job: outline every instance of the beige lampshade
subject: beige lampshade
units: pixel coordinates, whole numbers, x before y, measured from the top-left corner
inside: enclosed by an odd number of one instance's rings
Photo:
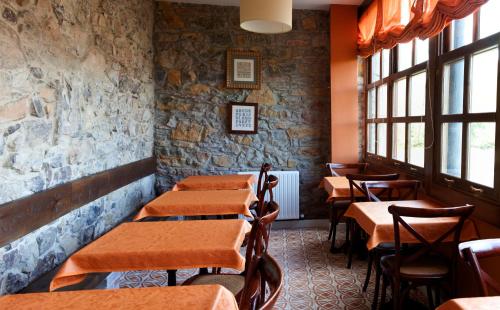
[[[268,34],[289,32],[292,28],[292,0],[240,0],[240,27],[245,30],[252,32]]]

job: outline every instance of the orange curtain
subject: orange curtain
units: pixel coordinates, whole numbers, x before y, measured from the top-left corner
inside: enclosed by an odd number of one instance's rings
[[[393,48],[396,44],[410,41],[415,38],[425,39],[433,36],[439,33],[453,20],[462,18],[474,12],[489,0],[374,0],[361,17],[358,24],[358,47],[360,55],[366,57],[371,55],[382,49]]]

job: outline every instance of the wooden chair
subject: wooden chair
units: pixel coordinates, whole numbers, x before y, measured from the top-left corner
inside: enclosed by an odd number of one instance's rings
[[[399,178],[399,174],[395,173],[393,174],[370,175],[352,174],[347,174],[346,177],[349,181],[350,193],[350,203],[353,203],[357,201],[367,201],[367,195],[364,190],[361,186],[361,182],[366,181],[387,181],[396,180]],[[361,232],[357,225],[354,221],[349,220],[347,221],[351,237],[351,241],[348,250],[348,257],[347,268],[351,269],[352,263],[352,259],[354,248],[359,242],[358,236]],[[364,194],[361,197],[355,193],[358,191]]]
[[[278,298],[283,286],[283,274],[278,262],[267,253],[263,253],[262,256],[253,258],[249,271],[246,276],[246,282],[245,286],[251,288],[259,287],[257,294],[251,290],[245,290],[241,296],[238,302],[240,309],[245,310],[249,309],[272,310]],[[269,291],[269,293],[266,292],[266,287]]]
[[[269,175],[266,181],[263,186],[259,200],[257,203],[256,214],[254,214],[258,217],[261,217],[267,214],[267,210],[266,207],[267,205],[265,199],[266,193],[269,192],[269,202],[274,202],[274,193],[273,189],[278,185],[279,181],[278,177],[274,175]]]
[[[336,251],[335,246],[337,227],[340,221],[351,202],[348,200],[333,201],[331,208],[329,208],[330,212],[330,220],[331,224],[329,229],[328,240],[332,240],[331,246],[330,250],[332,253]],[[349,163],[345,164],[337,163],[327,163],[326,166],[331,176],[336,177],[344,176],[346,172],[355,172],[359,174],[365,174],[367,169],[368,165],[367,163]],[[346,224],[346,244],[348,241],[349,233]]]
[[[451,245],[451,249],[457,249],[463,225],[466,219],[472,214],[474,207],[470,205],[448,208],[420,208],[391,205],[388,209],[389,213],[393,215],[395,246],[395,254],[382,257],[381,264],[383,275],[382,303],[385,302],[387,279],[391,282],[393,302],[393,309],[400,309],[405,296],[410,289],[420,286],[426,286],[430,309],[435,308],[432,294],[432,287],[440,287],[444,280],[450,278],[452,284],[455,278],[454,272],[457,255],[457,250],[452,251],[451,259],[446,251],[446,244]],[[404,219],[409,217],[418,218],[440,218],[449,217],[458,218],[457,222],[438,238],[433,241],[427,239]],[[412,254],[403,254],[400,236],[400,226],[404,228],[421,243],[421,247]],[[439,288],[436,292],[436,301],[439,302]],[[445,240],[451,236],[451,243]],[[401,292],[401,284],[406,284]]]
[[[272,165],[268,163],[263,163],[260,169],[256,191],[256,195],[259,200],[251,205],[249,209],[252,212],[254,216],[256,215],[256,211],[255,211],[259,206],[259,201],[263,201],[266,192],[264,188],[265,185],[268,179],[268,174],[270,170],[271,172],[272,166]]]
[[[500,256],[500,239],[485,239],[481,240],[478,240],[461,243],[459,245],[459,252],[461,257],[473,272],[476,283],[476,287],[478,287],[480,295],[484,297],[500,295],[500,282],[494,278],[482,268],[480,260],[487,259]]]
[[[363,182],[360,184],[362,189],[365,194],[368,201],[375,202],[382,201],[382,198],[389,201],[402,200],[416,200],[418,196],[418,192],[421,182],[414,180],[395,180],[393,181],[379,181]],[[372,305],[372,309],[376,309],[378,302],[378,297],[382,272],[380,264],[380,260],[382,256],[393,254],[395,250],[394,243],[382,243],[369,252],[367,271],[365,281],[363,287],[363,292],[366,292],[370,279],[373,265],[375,266],[376,276],[374,294]]]
[[[256,292],[256,288],[253,284],[246,281],[246,273],[249,271],[252,264],[255,264],[254,258],[262,256],[267,250],[269,239],[269,232],[268,227],[277,219],[280,210],[278,205],[275,201],[267,203],[266,207],[269,212],[264,216],[260,218],[255,218],[253,222],[247,245],[246,254],[245,269],[243,273],[239,274],[222,274],[218,273],[214,274],[202,274],[196,275],[186,280],[182,285],[203,285],[218,284],[225,287],[234,294],[237,300],[240,300],[242,295],[249,296],[255,296]]]

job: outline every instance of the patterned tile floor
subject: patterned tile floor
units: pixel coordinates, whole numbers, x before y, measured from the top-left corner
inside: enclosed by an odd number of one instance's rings
[[[363,293],[361,289],[366,270],[366,261],[354,260],[352,269],[346,269],[346,256],[342,254],[330,254],[329,249],[330,243],[327,239],[328,230],[324,229],[283,229],[272,231],[270,243],[270,252],[280,264],[284,272],[285,278],[284,288],[275,309],[369,309],[372,297],[373,283],[369,287],[368,293]],[[167,273],[163,271],[135,271],[118,274],[112,274],[108,281],[108,288],[115,287],[167,286]],[[182,270],[177,272],[178,284],[197,272],[197,270]]]

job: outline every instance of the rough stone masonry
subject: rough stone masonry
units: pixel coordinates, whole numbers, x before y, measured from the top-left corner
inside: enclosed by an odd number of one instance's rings
[[[272,163],[275,170],[298,170],[300,174],[300,198],[301,211],[307,219],[321,216],[325,212],[323,192],[317,187],[325,171],[324,165],[329,157],[330,104],[329,75],[329,14],[324,11],[293,10],[293,31],[285,34],[267,35],[249,33],[239,29],[239,9],[235,7],[165,3],[158,2],[156,12],[154,37],[155,55],[156,113],[155,126],[155,154],[158,159],[157,185],[161,191],[167,190],[179,179],[191,174],[208,174],[255,170],[265,161]],[[255,91],[226,89],[225,84],[226,52],[229,47],[260,51],[263,61],[263,81],[261,90]],[[234,135],[228,133],[227,109],[230,101],[259,103],[259,126],[257,135]]]
[[[66,182],[152,156],[154,123],[153,49],[152,42],[154,15],[153,1],[135,0],[0,0],[0,204],[20,198]],[[48,225],[0,249],[0,294],[16,292],[41,275],[61,263],[67,256],[113,227],[125,217],[153,196],[154,180],[153,176],[134,183],[68,214]]]

